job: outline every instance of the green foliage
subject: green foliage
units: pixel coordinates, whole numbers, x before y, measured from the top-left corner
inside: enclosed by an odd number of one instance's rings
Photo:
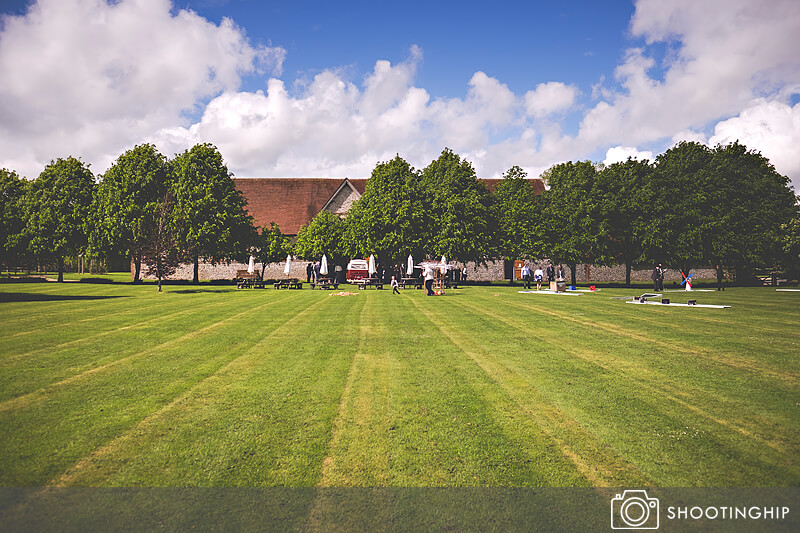
[[[275,223],[271,223],[269,229],[264,227],[261,234],[257,239],[253,254],[257,261],[262,263],[262,269],[261,276],[262,280],[266,265],[279,262],[284,261],[291,252],[292,248],[289,238],[283,235],[279,228]]]
[[[156,150],[155,146],[147,144],[137,146],[121,155],[102,177],[102,180],[96,189],[93,205],[93,223],[90,238],[91,247],[96,251],[107,254],[114,253],[123,253],[130,256],[135,265],[134,283],[139,281],[142,251],[149,238],[153,219],[170,185],[171,176],[166,158]]]
[[[738,279],[743,280],[751,276],[753,268],[772,268],[779,262],[782,255],[781,244],[781,226],[789,223],[797,214],[796,198],[789,187],[789,179],[779,174],[767,159],[737,142],[729,145],[720,145],[713,149],[707,195],[707,201],[702,210],[707,219],[704,225],[711,230],[704,233],[703,251],[708,264],[719,264],[735,270]]]
[[[13,171],[5,169],[0,169],[0,262],[10,265],[11,261],[18,261],[20,257],[24,255],[25,241],[24,236],[25,222],[24,201],[29,185],[28,181],[20,177]]]
[[[787,276],[792,279],[796,279],[800,278],[800,216],[794,216],[796,217],[781,226],[781,245],[783,254],[780,263],[784,269]]]
[[[644,253],[652,228],[652,214],[651,207],[655,198],[652,180],[652,168],[648,161],[639,161],[629,158],[626,162],[611,164],[598,172],[593,194],[598,205],[596,212],[599,235],[602,240],[599,247],[606,254],[600,262],[606,264],[623,263],[626,267],[626,284],[630,284],[630,275],[632,266],[642,263],[645,259]]]
[[[405,161],[398,156],[391,161],[378,164],[372,172],[363,195],[353,207],[347,217],[347,242],[354,255],[365,257],[374,252],[382,262],[398,263],[403,261],[410,253],[419,258],[424,255],[426,229],[430,224],[428,214],[424,207],[423,193],[419,181],[419,174]]]
[[[604,258],[597,215],[599,208],[599,203],[594,193],[597,170],[590,161],[576,163],[570,162],[556,165],[544,173],[543,177],[549,188],[542,196],[544,217],[545,247],[546,255],[556,263],[566,263],[571,266],[573,285],[575,281],[575,264],[600,262]]]
[[[246,212],[246,201],[241,192],[237,190],[220,153],[215,146],[207,143],[197,145],[177,156],[171,163],[174,179],[173,184],[176,214],[182,221],[179,237],[185,249],[195,264],[194,282],[197,282],[197,266],[200,257],[213,263],[234,260],[246,261],[257,236],[252,217]]]
[[[494,200],[493,204],[494,216],[498,224],[496,230],[497,234],[498,252],[501,256],[514,259],[543,257],[544,245],[542,226],[541,204],[537,200],[537,196],[531,181],[526,178],[527,174],[518,166],[512,166],[503,176],[494,193]]]
[[[693,267],[704,263],[706,258],[702,245],[710,239],[710,233],[716,230],[713,215],[708,211],[714,178],[711,172],[711,151],[704,145],[694,142],[682,142],[656,157],[653,179],[657,192],[656,200],[651,208],[654,212],[653,227],[646,255],[654,262],[661,262],[678,268],[687,275]]]
[[[308,224],[301,227],[294,246],[294,253],[303,260],[320,260],[323,254],[327,256],[328,260],[333,264],[340,263],[351,254],[346,244],[345,236],[347,229],[347,222],[336,214],[323,210],[314,217]]]
[[[94,185],[94,179],[89,167],[73,157],[50,162],[33,183],[26,204],[27,225],[26,230],[29,249],[40,260],[56,260],[58,264],[59,281],[63,281],[63,268],[65,256],[84,253],[88,243],[88,229]]]
[[[446,148],[437,159],[433,161],[422,171],[421,182],[425,199],[425,206],[433,221],[427,235],[428,253],[436,257],[444,255],[450,260],[466,262],[471,261],[483,263],[488,259],[497,256],[494,229],[497,226],[492,208],[492,198],[484,183],[479,181],[471,164]]]

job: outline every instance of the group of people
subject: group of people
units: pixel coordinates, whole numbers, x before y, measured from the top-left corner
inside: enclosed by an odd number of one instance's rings
[[[523,263],[520,274],[526,290],[531,289],[531,279],[537,284],[537,290],[540,290],[545,274],[541,267],[537,267],[534,271],[533,276],[531,276],[531,271],[527,263]],[[546,268],[546,273],[548,282],[564,280],[565,275],[563,266],[559,264],[557,268],[550,264],[548,264]]]
[[[663,287],[664,271],[661,262],[655,266],[653,271],[651,275],[651,279],[653,280],[654,292],[659,292],[663,291]]]

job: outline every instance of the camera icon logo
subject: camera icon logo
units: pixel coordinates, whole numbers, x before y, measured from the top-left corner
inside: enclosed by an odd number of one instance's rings
[[[611,529],[628,529],[633,530],[658,529],[660,524],[660,503],[658,498],[650,498],[646,490],[626,490],[621,494],[616,494],[611,501]]]

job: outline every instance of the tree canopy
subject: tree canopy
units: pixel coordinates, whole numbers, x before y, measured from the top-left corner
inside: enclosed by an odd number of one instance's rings
[[[23,237],[26,221],[24,204],[29,184],[25,179],[19,177],[15,172],[0,168],[0,262],[9,263],[24,255],[25,241]]]
[[[493,205],[497,224],[497,251],[499,256],[510,258],[527,258],[544,257],[544,236],[541,230],[542,218],[541,208],[532,181],[526,178],[527,174],[520,166],[513,166],[503,176],[494,193],[494,201]]]
[[[494,228],[497,226],[492,208],[492,198],[485,184],[478,180],[474,169],[471,164],[446,147],[438,159],[433,161],[422,171],[421,180],[425,200],[424,205],[431,217],[431,224],[427,232],[427,250],[437,257],[443,254],[449,259],[465,262],[472,261],[483,263],[496,256],[496,246]]]
[[[87,165],[72,157],[52,161],[32,184],[26,204],[27,225],[26,230],[30,250],[36,257],[47,260],[56,260],[58,267],[58,280],[63,281],[64,260],[67,255],[76,256],[85,252],[88,242],[88,223],[90,218],[93,190],[95,185],[93,176]]]
[[[237,190],[220,153],[215,146],[207,143],[196,145],[174,158],[171,164],[173,175],[173,192],[176,212],[182,221],[179,237],[184,248],[194,262],[194,282],[198,282],[198,271],[199,259],[203,258],[214,264],[221,261],[237,260],[246,261],[250,250],[256,239],[256,233],[251,216],[246,212],[246,201],[241,192]]]
[[[135,266],[134,282],[138,282],[141,268],[142,250],[148,239],[148,224],[162,202],[171,180],[168,163],[165,157],[159,153],[153,145],[144,144],[135,147],[121,155],[102,177],[102,181],[97,187],[92,211],[94,221],[90,238],[93,249],[103,252],[125,253],[130,256]]]
[[[298,233],[294,248],[295,254],[303,260],[320,260],[323,254],[333,263],[340,263],[346,258],[352,255],[347,246],[345,238],[346,222],[339,215],[324,210],[319,213],[306,225],[302,226]]]
[[[291,252],[292,248],[289,238],[284,235],[275,223],[271,223],[269,228],[263,227],[261,234],[257,237],[253,255],[262,265],[261,277],[262,279],[267,265],[284,261]]]
[[[347,244],[353,254],[365,257],[374,252],[383,262],[398,263],[410,254],[420,258],[426,249],[425,237],[430,224],[429,215],[424,206],[423,193],[419,180],[419,174],[404,160],[398,156],[390,161],[378,164],[368,180],[364,194],[353,207],[347,216]]]

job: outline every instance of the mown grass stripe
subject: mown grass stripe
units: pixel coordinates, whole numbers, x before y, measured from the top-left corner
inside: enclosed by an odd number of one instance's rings
[[[617,486],[621,484],[632,484],[647,485],[652,483],[643,473],[607,448],[598,438],[559,408],[526,381],[513,373],[489,351],[474,343],[473,339],[464,334],[450,324],[447,315],[436,309],[417,305],[418,310],[427,316],[447,338],[461,349],[494,382],[518,405],[522,413],[551,439],[565,456],[570,459],[581,474],[595,486]]]
[[[787,370],[779,370],[763,364],[758,361],[735,354],[728,353],[722,354],[710,348],[692,346],[680,341],[668,342],[657,337],[629,329],[601,320],[582,319],[568,313],[560,312],[550,308],[519,302],[511,301],[507,303],[521,310],[551,315],[560,319],[569,321],[589,329],[601,329],[609,333],[620,335],[639,342],[644,342],[693,357],[702,356],[713,360],[718,363],[737,369],[743,369],[756,374],[760,374],[782,382],[797,382],[800,378],[800,373]]]
[[[92,463],[103,461],[113,463],[115,454],[119,454],[123,448],[130,447],[139,439],[180,411],[180,416],[186,416],[187,410],[202,408],[208,399],[221,395],[232,386],[236,375],[249,372],[255,364],[264,364],[264,345],[271,342],[274,334],[282,329],[290,328],[311,315],[313,310],[324,302],[324,300],[313,303],[287,318],[284,322],[277,324],[248,350],[232,359],[212,373],[193,384],[174,398],[150,413],[107,443],[100,446],[82,458],[55,479],[47,483],[48,486],[66,486],[80,484],[81,473],[91,469]]]
[[[52,392],[61,388],[79,383],[100,372],[106,372],[124,364],[128,364],[133,361],[149,354],[178,344],[204,334],[225,324],[256,311],[280,303],[285,299],[272,301],[242,312],[185,334],[178,337],[128,356],[110,361],[73,375],[44,387],[31,392],[0,403],[0,413],[27,407],[36,402],[45,401]],[[132,326],[121,327],[114,331],[124,330],[143,325],[139,323]],[[157,317],[144,322],[151,322],[162,317]],[[94,336],[95,339],[103,334]],[[196,310],[188,310],[185,312],[191,312]]]
[[[645,389],[655,394],[658,398],[676,403],[703,418],[737,432],[749,438],[757,440],[770,447],[784,457],[789,457],[793,452],[787,449],[787,443],[782,435],[767,435],[759,434],[765,430],[763,417],[751,413],[747,420],[740,418],[746,413],[736,412],[740,420],[734,421],[721,418],[722,414],[713,414],[696,404],[698,400],[703,399],[703,404],[725,410],[728,398],[682,383],[678,386],[671,384],[672,380],[668,374],[659,372],[635,362],[615,356],[613,352],[601,352],[584,347],[578,348],[563,342],[563,338],[556,335],[548,335],[546,329],[540,329],[532,334],[530,325],[520,320],[497,313],[467,302],[459,302],[463,305],[479,313],[488,315],[497,321],[529,334],[553,346],[558,346],[573,357],[584,360],[605,370],[614,372],[620,379],[630,382],[632,390]],[[653,406],[657,408],[663,404],[659,402]],[[694,402],[679,397],[691,398]],[[727,416],[734,414],[728,411]]]

